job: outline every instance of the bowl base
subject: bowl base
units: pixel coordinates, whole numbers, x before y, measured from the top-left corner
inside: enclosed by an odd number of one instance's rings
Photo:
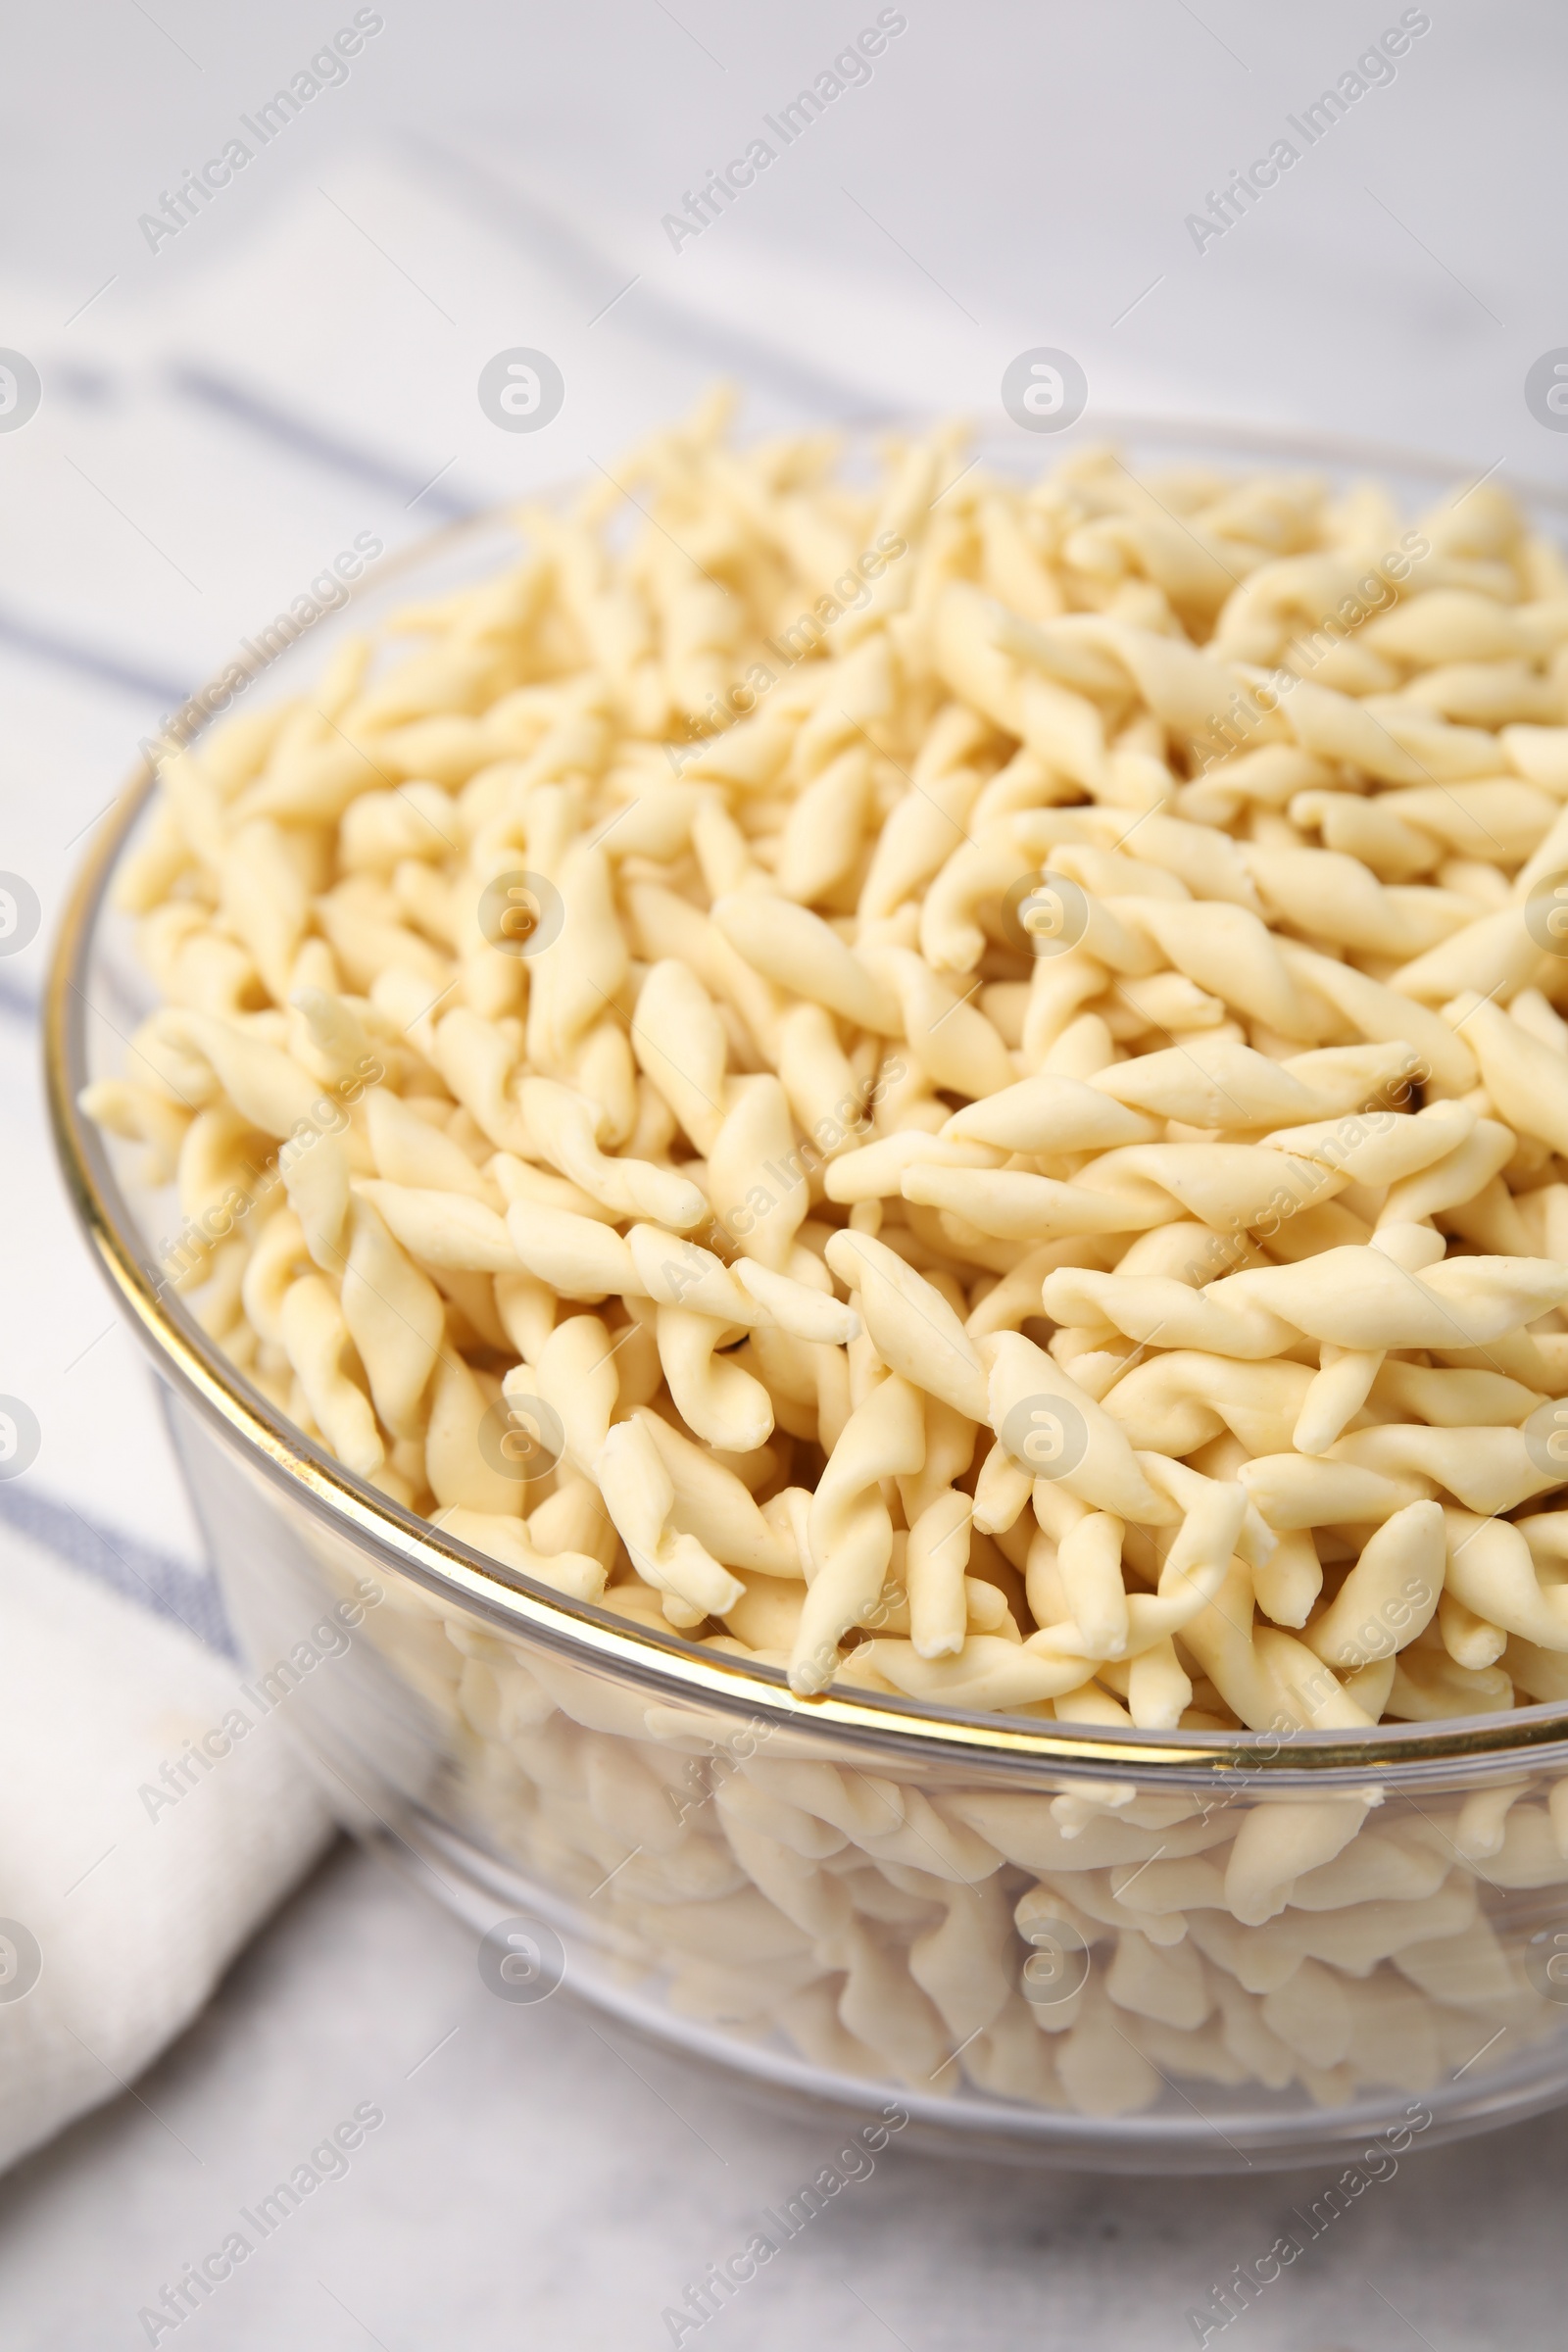
[[[1198,2082],[1171,2084],[1168,2098],[1141,2113],[1102,2118],[1009,2101],[969,2087],[946,2098],[891,2078],[857,2080],[811,2065],[778,2035],[761,2041],[669,2009],[657,1978],[634,1979],[584,1931],[580,1909],[415,1806],[401,1814],[398,1831],[358,1828],[360,1840],[428,1895],[433,1893],[482,1937],[501,1918],[521,1917],[552,1930],[566,1952],[561,1989],[614,2018],[652,2047],[678,2053],[767,2109],[814,2119],[833,2112],[857,2128],[893,2100],[908,2115],[899,2144],[935,2157],[977,2159],[1037,2168],[1136,2175],[1218,2175],[1352,2165],[1380,2134],[1393,2133],[1411,2153],[1517,2122],[1568,2100],[1568,2052],[1544,2068],[1539,2047],[1479,2077],[1469,2073],[1421,2094],[1381,2090],[1343,2108],[1286,2107],[1270,2093],[1242,2094]]]

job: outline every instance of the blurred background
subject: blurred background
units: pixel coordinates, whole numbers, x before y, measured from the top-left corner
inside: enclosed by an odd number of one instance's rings
[[[0,159],[0,864],[37,897],[36,936],[1,943],[0,1387],[37,1417],[37,1459],[0,1489],[11,1598],[43,1550],[219,1643],[223,1632],[144,1371],[70,1228],[43,1134],[35,1018],[48,940],[70,871],[148,731],[358,538],[394,552],[464,512],[593,469],[723,375],[743,391],[742,429],[953,410],[1021,441],[1003,378],[1022,353],[1067,353],[1086,381],[1085,431],[1127,413],[1336,436],[1450,459],[1456,484],[1495,470],[1568,484],[1568,420],[1544,397],[1568,330],[1568,218],[1555,195],[1568,36],[1560,11],[1327,0],[1308,15],[1222,0],[1120,0],[1110,9],[810,0],[786,11],[701,0],[504,6],[473,0],[278,0],[265,13],[171,0],[66,0],[10,17]],[[398,2084],[383,2143],[193,2330],[215,2344],[511,2345],[525,2316],[563,2344],[667,2342],[660,2311],[810,2158],[813,2127],[768,2119],[606,2037],[565,2006],[484,2017],[467,1942],[435,1909],[339,1851],[157,2074],[0,2184],[5,2340],[70,2348],[150,2340],[136,2311],[290,2150],[385,2079]],[[1069,2182],[944,2173],[906,2158],[724,2327],[737,2344],[782,2345],[825,2322],[846,2344],[947,2345],[1046,2314],[1064,2341],[1121,2346],[1185,2340],[1182,2307],[1249,2250],[1288,2186]],[[1399,2178],[1357,2222],[1361,2239],[1247,2318],[1253,2346],[1496,2343],[1525,2336],[1549,2278],[1551,2160],[1568,2137],[1548,2121]],[[485,369],[522,349],[560,370],[560,411],[520,431]],[[1434,2240],[1445,2197],[1467,2244],[1479,2194],[1496,2251],[1482,2277]]]

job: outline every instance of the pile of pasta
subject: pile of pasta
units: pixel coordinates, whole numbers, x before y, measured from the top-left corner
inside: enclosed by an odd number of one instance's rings
[[[1190,468],[1138,474],[1109,447],[1076,447],[1033,485],[967,463],[957,430],[891,440],[858,473],[830,434],[734,446],[718,395],[565,504],[526,513],[515,565],[340,646],[316,688],[165,751],[155,814],[119,886],[163,1002],[85,1106],[178,1186],[170,1272],[239,1371],[354,1472],[516,1577],[786,1672],[799,1694],[837,1687],[1104,1727],[1343,1730],[1568,1699],[1568,1513],[1544,1506],[1568,1471],[1553,1402],[1568,1394],[1568,978],[1550,894],[1568,859],[1568,567],[1485,482],[1408,525],[1382,488]]]

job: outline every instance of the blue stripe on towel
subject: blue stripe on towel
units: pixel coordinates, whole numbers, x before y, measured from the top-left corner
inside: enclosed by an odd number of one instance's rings
[[[31,1024],[39,1018],[40,1001],[32,992],[7,974],[0,972],[0,1014],[24,1024]]]
[[[461,519],[478,511],[477,502],[418,480],[397,466],[207,368],[184,364],[173,368],[171,381],[178,392],[299,457],[402,498],[408,506],[417,500],[452,519]]]
[[[0,1521],[156,1614],[177,1622],[206,1645],[231,1655],[237,1654],[216,1581],[209,1571],[194,1569],[121,1529],[108,1530],[24,1481],[0,1482]]]
[[[188,689],[141,668],[115,654],[66,636],[34,622],[0,610],[0,644],[50,662],[143,700],[151,700],[161,710],[178,707]]]

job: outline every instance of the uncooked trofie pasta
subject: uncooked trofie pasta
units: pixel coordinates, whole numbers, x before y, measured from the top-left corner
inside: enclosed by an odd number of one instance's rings
[[[564,508],[527,513],[515,568],[396,620],[416,651],[347,642],[315,691],[167,751],[155,819],[121,883],[164,1002],[85,1105],[178,1187],[170,1271],[240,1372],[353,1471],[514,1574],[785,1672],[801,1695],[836,1687],[1095,1727],[1298,1733],[1468,1716],[1566,1696],[1568,1352],[1568,946],[1554,894],[1568,864],[1568,566],[1487,483],[1408,524],[1380,488],[1184,469],[1138,479],[1109,448],[1079,448],[1033,487],[964,465],[956,432],[889,441],[876,479],[843,479],[829,435],[734,448],[717,395]],[[1076,1797],[1045,1842],[987,1794],[873,1819],[846,1773],[765,1759],[727,1779],[663,1884],[646,1824],[625,1903],[667,1960],[683,1903],[715,2014],[779,2017],[804,2046],[915,2078],[968,2032],[974,2080],[1092,2110],[1140,2103],[1165,2061],[1340,2097],[1376,2063],[1444,1993],[1391,1953],[1481,1937],[1475,1885],[1427,1836],[1360,1834],[1372,1797],[1208,1814],[1177,1797],[1111,1814]],[[411,1594],[400,1607],[448,1659],[466,1732],[545,1792],[620,1770],[609,1819],[641,1821],[658,1770],[529,1676],[500,1642]],[[1066,2034],[1058,2070],[1011,1986],[1007,1886],[1022,1936],[1045,1914],[1116,1950],[1110,1972],[1035,2023]],[[600,1796],[572,1795],[545,1842],[598,1872]],[[1482,1959],[1464,2024],[1524,1997]],[[1455,1851],[1497,1854],[1507,1803]],[[821,1949],[847,1974],[829,2020]]]

